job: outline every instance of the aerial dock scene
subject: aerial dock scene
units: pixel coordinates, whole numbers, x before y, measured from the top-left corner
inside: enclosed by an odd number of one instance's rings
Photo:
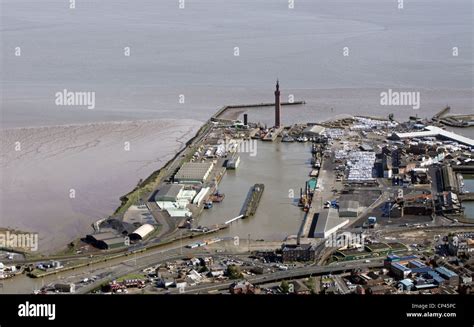
[[[282,271],[291,281],[291,276],[320,275],[319,286],[307,292],[324,291],[328,278],[336,281],[333,291],[337,293],[374,292],[371,288],[349,288],[343,272],[361,266],[374,271],[385,265],[393,276],[406,269],[390,263],[397,256],[397,262],[419,262],[425,269],[441,276],[463,276],[469,273],[441,259],[434,266],[423,259],[445,249],[440,242],[450,245],[454,236],[464,239],[467,245],[474,232],[472,177],[474,173],[473,140],[445,130],[440,119],[448,110],[444,110],[431,119],[412,118],[404,123],[388,118],[355,116],[321,123],[302,123],[285,126],[279,114],[287,107],[279,101],[279,85],[277,81],[274,104],[258,110],[274,110],[275,124],[271,127],[253,121],[250,113],[243,114],[243,120],[218,118],[228,111],[252,106],[224,107],[204,124],[194,138],[162,168],[143,181],[130,193],[122,197],[122,204],[112,216],[101,219],[92,225],[91,233],[71,243],[69,253],[38,258],[26,252],[13,253],[11,260],[17,264],[2,267],[6,290],[15,287],[31,288],[38,292],[64,292],[64,283],[54,283],[59,277],[68,281],[67,292],[123,292],[146,288],[150,293],[177,292],[183,288],[192,293],[213,292],[235,292],[236,285],[229,281],[225,266],[221,260],[222,273],[194,275],[192,283],[173,278],[174,288],[141,282],[132,282],[122,276],[145,275],[161,262],[202,255],[244,261],[250,256],[262,261],[260,269],[267,277],[264,281],[281,280]],[[431,292],[460,291],[463,287],[462,277],[448,288],[440,284],[427,289]],[[248,278],[254,290],[270,292],[262,282]],[[141,263],[118,269],[117,264],[125,259]],[[394,286],[384,285],[383,293],[399,292],[395,278]],[[95,278],[82,277],[96,270]],[[152,259],[154,253],[170,253]],[[299,262],[289,269],[288,262]],[[240,271],[244,274],[255,268]],[[337,277],[327,277],[329,272]]]

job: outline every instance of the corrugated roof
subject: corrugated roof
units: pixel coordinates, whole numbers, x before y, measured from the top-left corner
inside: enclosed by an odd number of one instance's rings
[[[427,266],[423,263],[417,260],[414,260],[409,263],[417,267],[418,268],[426,267]]]
[[[159,201],[164,198],[171,198],[169,197],[176,199],[179,192],[183,189],[183,185],[177,184],[167,184],[163,186],[162,186],[156,194],[155,197],[155,201]]]
[[[403,265],[396,262],[395,262],[391,264],[393,268],[399,269],[399,270],[403,271],[407,271],[412,270],[407,267]]]
[[[326,129],[322,126],[318,125],[312,125],[314,126],[309,126],[304,129],[303,132],[305,134],[310,134],[308,133],[316,134],[320,134],[324,132],[325,130]]]
[[[433,279],[434,279],[435,282],[439,284],[443,283],[446,280],[440,276],[437,272],[433,271],[429,271],[427,272],[429,276]]]
[[[444,267],[439,267],[434,270],[440,274],[440,275],[445,276],[448,278],[450,278],[458,276],[456,273]]]
[[[115,238],[117,237],[117,235],[111,232],[106,232],[102,233],[92,234],[90,236],[94,238],[94,239],[98,241]]]
[[[410,279],[404,279],[399,282],[405,286],[413,286],[414,284],[412,280]]]
[[[117,237],[113,238],[104,240],[102,241],[108,245],[118,244],[120,243],[125,244],[125,242],[123,241],[125,241],[124,237]]]
[[[317,220],[314,232],[314,235],[322,235],[330,231],[335,228],[343,226],[348,223],[347,219],[340,218],[337,210],[332,208],[329,209],[318,214]]]
[[[424,274],[430,272],[428,271],[433,271],[433,268],[426,266],[425,267],[413,268],[411,269],[413,273]]]
[[[175,180],[191,180],[202,181],[213,166],[212,162],[193,163],[189,162],[183,164],[175,176]]]
[[[471,146],[474,146],[474,140],[464,136],[459,135],[455,133],[447,131],[435,126],[427,126],[425,131],[416,132],[402,133],[395,133],[400,138],[407,138],[426,137],[441,136],[452,140],[461,143]]]
[[[148,224],[144,224],[134,231],[132,234],[135,234],[139,236],[143,239],[144,238],[155,229],[154,228],[152,225]]]

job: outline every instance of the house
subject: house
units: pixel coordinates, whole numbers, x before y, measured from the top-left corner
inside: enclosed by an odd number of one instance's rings
[[[260,293],[260,289],[258,288],[246,281],[240,281],[232,284],[230,286],[229,290],[231,294],[258,294]]]
[[[303,295],[307,295],[311,294],[311,291],[302,281],[298,280],[297,281],[289,282],[290,288],[291,291],[292,289],[294,294]]]

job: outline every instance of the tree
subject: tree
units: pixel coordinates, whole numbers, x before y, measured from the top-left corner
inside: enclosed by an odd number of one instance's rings
[[[234,265],[231,265],[227,267],[227,274],[230,279],[239,279],[244,277],[240,271],[239,267]]]
[[[286,294],[289,293],[289,289],[290,287],[288,282],[284,280],[285,281],[282,281],[280,285],[280,290],[281,288],[282,292]]]

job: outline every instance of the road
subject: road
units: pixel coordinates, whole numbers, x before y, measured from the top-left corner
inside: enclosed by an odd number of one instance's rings
[[[381,262],[362,263],[356,262],[358,263],[347,263],[338,265],[326,266],[310,266],[288,270],[254,276],[246,279],[249,282],[254,285],[288,279],[293,279],[305,277],[313,275],[334,273],[348,271],[357,268],[375,268],[384,266]],[[187,287],[184,292],[193,294],[204,293],[221,290],[229,288],[231,284],[235,282],[235,281],[228,281],[221,283],[206,284]],[[180,290],[172,289],[170,293],[178,293]]]

